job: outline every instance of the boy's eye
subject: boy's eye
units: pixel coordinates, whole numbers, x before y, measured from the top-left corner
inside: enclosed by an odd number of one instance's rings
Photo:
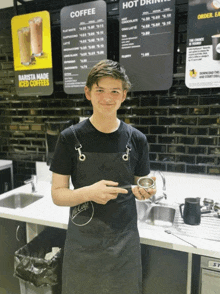
[[[99,93],[103,93],[106,91],[103,89],[96,89],[96,92]],[[112,90],[111,93],[114,94],[118,94],[121,93],[117,90]],[[106,94],[108,92],[107,90]]]

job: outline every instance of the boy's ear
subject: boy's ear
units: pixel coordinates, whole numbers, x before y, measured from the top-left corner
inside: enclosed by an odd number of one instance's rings
[[[88,87],[86,85],[84,88],[85,95],[87,99],[87,100],[91,100],[90,91]]]

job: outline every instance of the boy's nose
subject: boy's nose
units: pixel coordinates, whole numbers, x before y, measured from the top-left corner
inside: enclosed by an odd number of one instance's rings
[[[112,97],[111,93],[105,93],[103,98],[104,98],[105,101],[112,101]]]

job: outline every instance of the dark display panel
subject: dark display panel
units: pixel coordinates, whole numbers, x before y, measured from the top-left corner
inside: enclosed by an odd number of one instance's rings
[[[120,62],[125,68],[132,83],[132,90],[137,91],[166,90],[170,88],[172,84],[173,66],[174,34],[175,0],[164,1],[150,0],[142,0],[126,1],[120,1]]]
[[[61,37],[62,49],[63,71],[63,75],[64,91],[68,94],[76,94],[83,93],[85,84],[89,72],[94,65],[101,60],[107,58],[106,23],[106,3],[103,1],[94,1],[91,2],[65,7],[61,10]]]

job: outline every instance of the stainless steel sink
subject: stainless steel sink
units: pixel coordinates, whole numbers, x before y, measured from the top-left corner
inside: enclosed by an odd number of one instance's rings
[[[0,206],[3,207],[15,209],[18,208],[23,208],[29,205],[42,198],[43,196],[41,195],[25,193],[17,193],[15,194],[9,195],[9,196],[5,198],[0,200]]]
[[[147,211],[144,220],[147,224],[158,226],[162,226],[169,227],[173,226],[174,221],[175,217],[175,212],[176,212],[174,208],[163,206],[151,206]]]

